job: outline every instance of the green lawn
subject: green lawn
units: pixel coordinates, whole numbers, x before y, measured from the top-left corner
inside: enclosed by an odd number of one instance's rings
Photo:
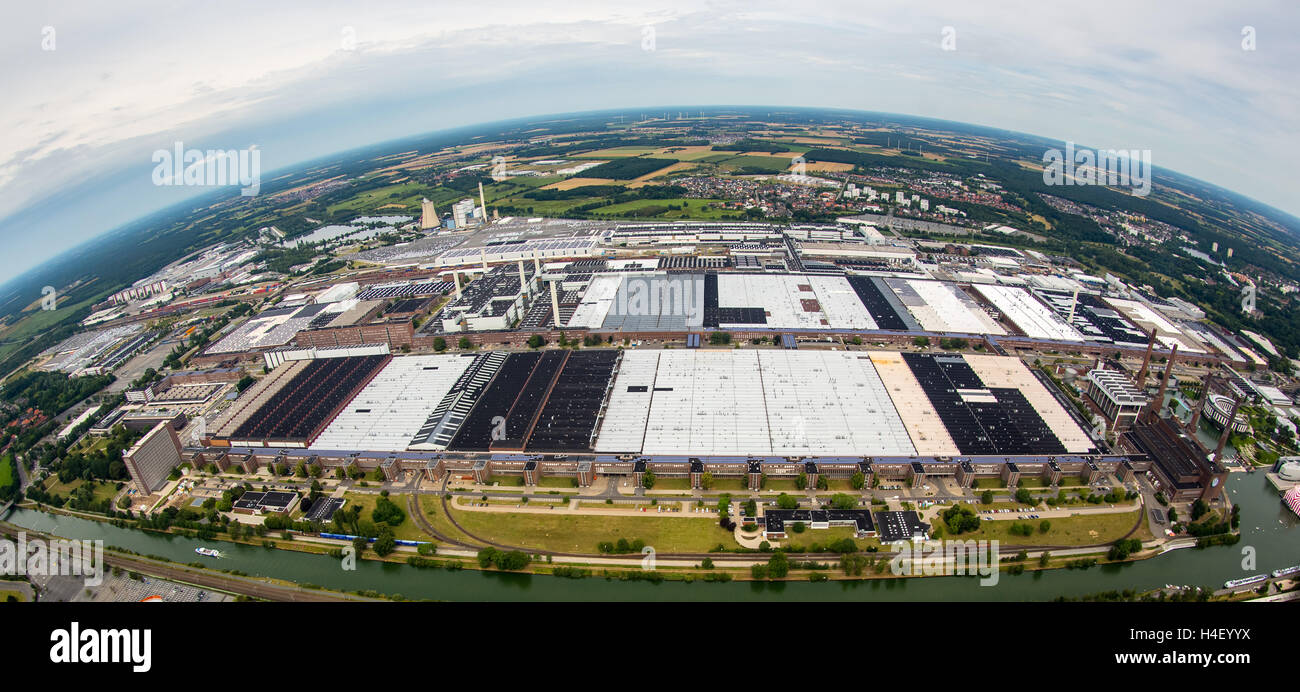
[[[66,483],[61,483],[56,475],[51,475],[45,482],[45,490],[52,495],[57,495],[67,498],[86,482],[81,479],[74,479]],[[117,492],[117,482],[101,481],[96,481],[92,492],[94,499],[98,501],[112,498]]]
[[[1041,520],[1011,520],[981,521],[981,529],[976,532],[944,537],[957,539],[996,540],[1009,545],[1088,545],[1114,542],[1134,528],[1142,509],[1130,512],[1111,513],[1048,519],[1052,528],[1046,533],[1041,533],[1038,529]],[[1034,533],[1029,536],[1013,535],[1010,531],[1011,524],[1024,521],[1034,527]]]
[[[0,458],[0,489],[8,487],[16,483],[16,479],[12,462],[12,455],[7,454],[2,458]]]
[[[656,477],[653,490],[687,490],[691,489],[689,478],[672,478]]]
[[[569,514],[550,514],[487,512],[455,510],[456,520],[471,532],[490,540],[511,545],[558,551],[596,553],[598,543],[626,538],[630,541],[640,539],[659,552],[706,552],[720,543],[730,548],[738,547],[732,533],[721,528],[714,520],[677,517],[584,516]]]
[[[399,539],[422,541],[434,540],[421,531],[410,515],[405,496],[394,495],[389,498],[402,509],[406,516],[401,524],[393,529],[394,536]],[[362,507],[361,518],[373,522],[372,514],[379,496],[370,494],[346,493],[344,497],[347,502],[346,507]]]
[[[26,602],[26,596],[23,592],[1,589],[0,590],[0,603],[7,602],[10,596],[14,597],[19,602]]]
[[[723,160],[713,161],[722,169],[729,172],[747,168],[752,169],[760,169],[769,173],[781,173],[790,168],[792,158],[798,154],[791,152],[788,158],[766,156],[744,155],[729,157]]]

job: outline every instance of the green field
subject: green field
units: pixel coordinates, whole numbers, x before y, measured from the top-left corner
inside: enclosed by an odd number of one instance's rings
[[[59,302],[57,310],[35,310],[26,314],[11,327],[0,331],[0,360],[2,360],[48,330],[62,323],[69,318],[78,310],[95,304],[109,292],[105,292],[75,303]]]
[[[660,151],[660,147],[654,146],[623,146],[587,152],[570,157],[577,159],[593,159],[635,157]]]
[[[678,160],[669,158],[621,158],[599,165],[582,173],[583,178],[601,178],[617,180],[631,180],[668,167],[679,162]]]
[[[1048,519],[1052,528],[1046,533],[1041,533],[1038,529],[1041,520],[1015,520],[981,521],[981,529],[976,532],[944,537],[954,539],[997,540],[1006,545],[1086,545],[1110,543],[1125,536],[1138,522],[1142,509],[1130,512],[1097,514]],[[1009,527],[1018,521],[1028,523],[1035,529],[1031,536],[1012,535]]]
[[[620,538],[639,539],[659,552],[706,552],[720,543],[729,548],[737,547],[732,533],[723,529],[714,520],[676,517],[583,516],[570,514],[551,514],[488,512],[455,510],[456,520],[469,531],[486,539],[505,544],[538,549],[568,552],[596,553],[598,544],[603,541],[616,541]]]
[[[711,203],[719,203],[723,200],[688,198],[673,198],[671,199],[643,199],[597,208],[592,212],[603,215],[624,216],[634,217],[641,216],[659,218],[717,219],[743,216],[739,211],[707,207]],[[669,209],[669,206],[676,206],[680,209]],[[567,202],[568,206],[574,206],[572,202]]]
[[[405,496],[393,496],[389,498],[402,509],[406,516],[401,524],[393,529],[394,537],[400,539],[422,541],[428,541],[433,539],[421,531],[410,515]],[[379,496],[370,494],[348,493],[344,496],[347,502],[346,507],[362,507],[361,519],[373,521],[372,514]]]
[[[6,454],[3,458],[0,458],[0,489],[6,489],[15,484],[16,480],[11,455]]]
[[[62,496],[66,498],[71,496],[73,492],[82,486],[86,481],[78,478],[66,483],[61,483],[56,476],[51,475],[44,483],[44,488],[49,494]],[[117,482],[97,481],[93,488],[93,500],[100,501],[111,498],[117,494]]]
[[[777,157],[744,155],[727,157],[719,160],[703,159],[717,165],[725,171],[732,172],[744,169],[760,169],[764,172],[773,173],[779,173],[788,170],[791,164],[790,159]]]

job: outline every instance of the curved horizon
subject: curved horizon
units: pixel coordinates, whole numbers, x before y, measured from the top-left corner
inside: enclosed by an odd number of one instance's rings
[[[342,2],[313,4],[310,16],[291,4],[269,9],[247,0],[193,8],[184,17],[156,11],[144,0],[129,0],[109,8],[6,8],[13,21],[0,23],[1,46],[11,87],[0,136],[0,237],[6,241],[14,271],[25,272],[100,236],[205,193],[150,184],[151,153],[179,141],[201,149],[261,148],[263,169],[281,172],[310,161],[430,133],[546,114],[612,110],[620,104],[688,104],[749,103],[904,114],[1110,148],[1152,150],[1154,164],[1288,213],[1298,215],[1286,144],[1300,127],[1300,91],[1291,75],[1300,51],[1283,37],[1300,33],[1300,18],[1279,1],[1247,0],[1227,9],[1208,2],[1188,3],[1175,13],[1111,0],[1068,9],[1024,2],[997,14],[953,0],[919,6],[899,0],[862,6],[837,0],[807,3],[796,11],[776,3],[719,0],[702,7],[685,0],[651,0],[630,9],[580,1],[557,10],[520,2],[506,8],[358,8]]]
[[[838,108],[822,108],[813,106],[673,104],[539,114],[429,131],[331,152],[320,156],[286,165],[263,175],[263,185],[284,177],[298,175],[313,167],[335,164],[351,156],[368,152],[393,151],[395,147],[414,145],[424,140],[463,134],[463,141],[508,125],[539,124],[566,120],[635,113],[673,111],[688,108],[711,112],[704,117],[717,117],[728,112],[745,113],[757,110],[783,110],[837,116],[871,116],[875,118],[929,123],[934,126],[948,125],[987,131],[991,134],[1024,141],[1041,140],[1046,144],[1063,145],[1067,142],[1038,134],[1015,131],[984,124],[957,121],[913,114]],[[0,294],[8,287],[41,272],[44,267],[54,265],[80,249],[141,224],[151,217],[181,214],[196,208],[207,198],[214,202],[239,196],[239,188],[200,187],[184,199],[146,213],[93,236],[28,269],[0,285]],[[1300,248],[1300,217],[1245,194],[1159,165],[1154,165],[1152,170],[1168,176],[1180,177],[1215,189],[1224,194],[1264,207],[1295,226],[1289,229],[1294,235],[1296,246]],[[1086,142],[1073,142],[1078,148],[1094,148]],[[8,220],[0,219],[0,226]]]

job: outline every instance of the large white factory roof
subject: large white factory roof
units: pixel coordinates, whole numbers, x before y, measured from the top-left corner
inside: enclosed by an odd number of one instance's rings
[[[915,451],[906,430],[866,353],[815,351],[749,351],[670,350],[625,352],[596,445],[597,451],[674,455],[688,454],[730,456],[759,455],[913,455]]]
[[[1027,336],[1035,338],[1075,341],[1083,341],[1084,337],[1071,325],[1028,292],[1021,288],[990,285],[976,285],[972,287],[1007,317]]]
[[[991,318],[975,301],[954,284],[939,281],[907,279],[886,279],[887,283],[924,329],[929,331],[1005,335],[1006,331]]]
[[[833,328],[876,329],[877,325],[859,299],[845,277],[836,276],[754,274],[723,273],[718,276],[718,304],[720,308],[737,307],[761,308],[766,311],[766,326],[772,328],[809,329]],[[747,325],[720,323],[720,328],[743,327]]]
[[[1117,310],[1139,326],[1148,329],[1154,328],[1157,332],[1156,339],[1162,348],[1169,349],[1176,343],[1182,352],[1205,353],[1204,349],[1199,346],[1199,340],[1188,335],[1176,325],[1159,313],[1141,302],[1117,298],[1107,297],[1103,299]]]
[[[458,355],[395,356],[327,427],[311,446],[316,449],[330,450],[363,449],[377,451],[401,451],[406,449],[412,438],[456,381],[472,362],[474,358]]]

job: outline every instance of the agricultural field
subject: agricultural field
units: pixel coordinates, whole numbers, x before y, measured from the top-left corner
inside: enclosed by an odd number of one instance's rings
[[[607,162],[583,172],[584,178],[620,180],[632,180],[679,163],[676,159],[658,158],[626,158]]]

